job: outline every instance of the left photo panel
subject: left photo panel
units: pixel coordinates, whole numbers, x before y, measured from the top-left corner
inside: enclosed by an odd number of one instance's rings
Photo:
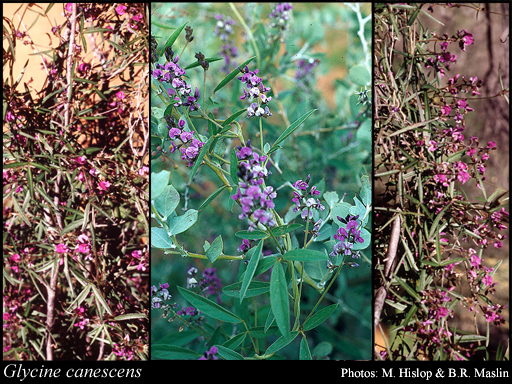
[[[3,274],[3,360],[23,361],[36,360],[143,360],[149,359],[149,311],[150,295],[149,272],[149,52],[149,4],[125,3],[108,4],[88,3],[44,4],[33,3],[3,4]]]

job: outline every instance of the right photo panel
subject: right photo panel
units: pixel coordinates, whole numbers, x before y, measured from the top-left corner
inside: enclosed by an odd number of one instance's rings
[[[509,359],[509,56],[509,3],[451,4],[385,3],[374,5],[373,89],[374,123],[373,129],[374,149],[374,229],[373,233],[375,360],[406,360],[495,361]]]

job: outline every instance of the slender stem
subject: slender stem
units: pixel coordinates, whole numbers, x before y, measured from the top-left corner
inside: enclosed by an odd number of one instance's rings
[[[305,237],[303,245],[303,249],[306,249],[308,244],[307,241],[307,237],[309,229],[309,220],[310,208],[308,207],[306,222]]]
[[[326,294],[329,290],[334,282],[338,276],[344,263],[344,258],[343,260],[339,267],[338,267],[334,277],[331,280],[328,286],[323,292],[321,296],[317,302],[304,322],[306,322],[314,313],[316,309],[319,305],[323,299]]]
[[[50,284],[47,288],[47,292],[48,296],[47,301],[47,319],[46,324],[48,333],[46,343],[46,359],[50,361],[53,360],[52,335],[51,335],[53,326],[55,321],[55,304],[56,292],[59,270],[59,261],[57,260],[58,256],[56,255],[55,261],[51,271],[51,275]]]
[[[241,260],[245,259],[243,255],[228,255],[220,254],[222,255],[218,256],[217,260]],[[200,254],[195,253],[187,252],[186,257],[194,258],[199,259],[208,260],[207,256]],[[181,254],[181,252],[177,251],[172,251],[166,250],[165,253],[168,254]]]
[[[203,111],[206,111],[205,107],[205,103],[206,97],[205,98],[206,92],[206,70],[204,70],[204,74],[203,91]],[[206,115],[206,112],[205,113]]]
[[[64,106],[65,114],[65,130],[68,131],[69,129],[70,119],[69,115],[70,109],[70,105],[72,97],[73,81],[72,83],[73,61],[74,43],[75,39],[76,21],[76,15],[77,17],[76,8],[76,3],[73,3],[72,8],[72,14],[70,20],[70,34],[68,51],[66,75],[67,75],[67,100]]]
[[[229,5],[237,17],[241,24],[244,28],[254,49],[257,60],[257,66],[259,69],[260,65],[260,53],[257,46],[253,35],[250,29],[243,18],[238,11],[235,6],[234,3],[229,3]]]
[[[260,140],[261,152],[263,155],[264,151],[263,136],[262,124],[262,120],[260,116],[259,120],[259,124]]]

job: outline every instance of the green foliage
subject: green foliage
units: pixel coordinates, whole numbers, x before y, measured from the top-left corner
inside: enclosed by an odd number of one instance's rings
[[[152,239],[154,299],[176,302],[159,308],[174,322],[160,321],[154,314],[153,341],[158,348],[152,358],[197,358],[191,351],[209,354],[198,337],[204,337],[222,359],[262,359],[369,358],[371,354],[371,320],[370,259],[371,187],[365,172],[370,163],[370,100],[358,104],[361,87],[370,86],[369,63],[360,52],[362,44],[368,45],[369,35],[358,37],[359,27],[367,32],[360,8],[337,5],[295,4],[293,12],[298,21],[315,16],[315,34],[306,34],[300,23],[291,23],[289,32],[272,27],[267,17],[274,7],[268,4],[228,5],[183,4],[175,5],[162,4],[155,11],[155,18],[172,15],[170,31],[155,23],[152,28],[157,39],[156,62],[166,63],[164,49],[173,40],[172,49],[180,67],[186,69],[186,82],[202,94],[193,110],[174,104],[166,95],[170,85],[151,77],[153,95],[151,123],[152,179],[152,231],[156,236]],[[267,104],[273,116],[267,118],[249,117],[248,100],[241,100],[240,70],[234,64],[222,74],[222,61],[207,60],[210,68],[205,72],[192,56],[200,50],[208,57],[214,57],[223,44],[213,33],[216,25],[215,13],[224,13],[236,21],[234,29],[247,35],[247,41],[236,41],[240,54],[236,61],[241,69],[257,70],[273,99]],[[245,221],[239,221],[241,201],[233,199],[243,184],[240,172],[246,160],[237,158],[238,146],[245,146],[249,139],[252,152],[266,157],[263,164],[270,172],[264,183],[278,193],[270,211],[276,225],[261,224],[250,212],[249,218],[256,226],[248,231]],[[360,268],[348,254],[330,256],[337,242],[334,236],[345,225],[334,214],[358,216],[357,230],[363,240],[354,245]],[[171,115],[175,122],[182,118],[185,130],[203,144],[191,163],[182,160],[179,148],[171,151],[168,127]],[[304,222],[300,211],[294,213],[293,192],[299,190],[291,184],[309,175],[320,194],[314,196],[325,209],[312,209],[312,219]],[[337,104],[334,95],[328,102],[318,86],[317,78],[340,64],[348,75],[336,91],[345,98]],[[333,51],[327,56],[314,53],[313,47],[331,35],[328,31],[339,32],[341,18],[350,42],[342,48],[332,41]],[[213,293],[204,285],[213,267],[224,288]],[[304,78],[296,77],[300,65],[317,62],[319,71]],[[193,331],[186,340],[171,339],[175,327]],[[354,332],[337,332],[338,322],[351,329],[355,318],[361,328]],[[185,26],[194,28],[194,41],[187,41],[184,36]],[[357,276],[362,283],[347,290],[346,281]],[[334,341],[330,350],[314,348],[327,339]],[[341,63],[329,56],[339,57],[341,49],[347,54],[347,62]],[[365,308],[366,320],[360,321],[361,308]],[[243,15],[261,15],[256,19],[245,19]],[[200,271],[190,273],[192,264]],[[245,251],[238,251],[243,239]],[[194,314],[189,304],[201,313]],[[157,287],[168,282],[169,288]],[[360,299],[353,305],[354,295]]]

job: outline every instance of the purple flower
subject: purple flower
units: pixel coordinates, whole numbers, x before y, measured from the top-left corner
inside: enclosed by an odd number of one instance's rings
[[[193,166],[193,165],[199,154],[201,148],[203,147],[204,143],[193,137],[193,132],[183,130],[186,121],[180,118],[177,125],[173,116],[165,116],[165,120],[166,120],[170,138],[174,140],[179,139],[180,142],[177,146],[172,140],[170,148],[171,153],[174,153],[177,148],[181,148],[182,159],[188,161],[188,167]]]
[[[193,316],[196,314],[196,310],[194,307],[190,306],[186,308],[184,307],[182,307],[182,310],[177,311],[177,314],[180,316],[186,315],[189,316]]]
[[[199,283],[202,290],[206,295],[206,296],[217,295],[216,301],[220,304],[222,303],[221,301],[222,283],[220,279],[217,275],[217,268],[208,268],[203,271],[203,277]]]
[[[268,117],[272,115],[267,105],[268,102],[272,100],[272,97],[267,96],[266,92],[270,91],[270,88],[263,85],[261,78],[257,76],[258,70],[250,71],[246,65],[244,68],[239,67],[238,69],[242,74],[242,76],[237,77],[242,83],[246,84],[246,88],[243,88],[243,95],[239,98],[243,100],[247,98],[251,100],[257,99],[259,102],[252,102],[247,110],[248,113],[247,118],[254,116],[261,117]]]
[[[244,252],[249,249],[250,249],[250,245],[249,240],[243,238],[242,243],[237,249],[238,252]]]
[[[354,244],[359,243],[364,243],[364,239],[360,235],[361,231],[357,229],[359,225],[357,221],[359,215],[355,216],[349,216],[346,228],[342,227],[339,228],[334,236],[334,239],[339,241],[333,246],[333,251],[329,255],[333,257],[340,255],[346,256],[350,255],[354,258],[360,257],[359,251],[354,251],[353,248]],[[347,221],[339,216],[338,216],[338,220],[345,222]],[[355,262],[353,266],[358,266]]]
[[[307,198],[307,195],[315,196],[316,195],[320,195],[321,192],[314,186],[312,186],[309,193],[307,193],[308,185],[310,178],[309,174],[306,181],[298,180],[293,183],[293,187],[300,191],[293,191],[294,198],[292,200],[296,205],[293,211],[296,212],[302,208],[301,216],[303,220],[312,219],[313,217],[313,210],[317,209],[323,211],[325,208],[317,198],[316,200],[312,197]],[[306,193],[304,193],[301,191],[306,191]]]
[[[469,33],[465,30],[461,31],[457,31],[458,35],[459,39],[460,38],[459,42],[459,46],[464,52],[466,46],[473,44],[473,34]]]
[[[228,15],[228,17],[218,14],[214,16],[218,20],[214,32],[214,36],[219,36],[219,37],[223,43],[221,51],[219,53],[224,59],[224,65],[221,69],[222,72],[228,73],[237,66],[233,62],[232,64],[232,59],[238,57],[238,51],[233,41],[229,41],[229,35],[233,33],[233,29],[232,27],[235,23]]]
[[[198,359],[199,360],[218,360],[218,358],[216,355],[218,352],[218,348],[214,346],[212,346],[209,351],[205,351],[203,356]]]
[[[91,67],[91,65],[87,63],[80,63],[78,67],[78,71],[82,74],[86,73]]]
[[[239,186],[236,193],[232,196],[232,200],[239,201],[242,208],[242,213],[238,216],[241,220],[253,214],[253,221],[249,221],[249,232],[255,228],[255,222],[264,224],[270,227],[274,226],[273,214],[270,210],[275,207],[273,200],[277,195],[271,186],[262,187],[264,180],[269,174],[265,164],[267,157],[258,155],[257,153],[253,152],[250,146],[250,140],[245,147],[237,147],[236,155],[239,160],[237,176],[240,178]]]
[[[289,26],[289,21],[291,17],[291,11],[294,7],[289,3],[277,3],[276,6],[269,15],[269,19],[270,18],[276,19],[272,23],[270,27],[278,29],[278,35],[269,34],[269,38],[270,42],[274,41],[278,39],[280,42],[284,42],[284,33],[288,30]]]
[[[321,60],[317,59],[310,58],[309,60],[302,59],[298,61],[298,66],[297,70],[295,74],[295,80],[299,89],[305,90],[310,89],[314,82],[315,81],[313,71],[315,67],[317,67]]]
[[[200,94],[197,86],[193,95],[191,95],[191,86],[187,84],[182,77],[186,74],[186,71],[178,65],[179,55],[174,56],[174,53],[170,47],[167,47],[165,51],[165,57],[169,61],[165,64],[156,63],[152,73],[153,78],[161,82],[167,82],[174,88],[170,88],[167,90],[169,97],[176,103],[172,104],[176,107],[182,106],[189,106],[191,111],[199,109],[197,102],[200,98]],[[186,97],[185,103],[181,99],[182,96]]]

